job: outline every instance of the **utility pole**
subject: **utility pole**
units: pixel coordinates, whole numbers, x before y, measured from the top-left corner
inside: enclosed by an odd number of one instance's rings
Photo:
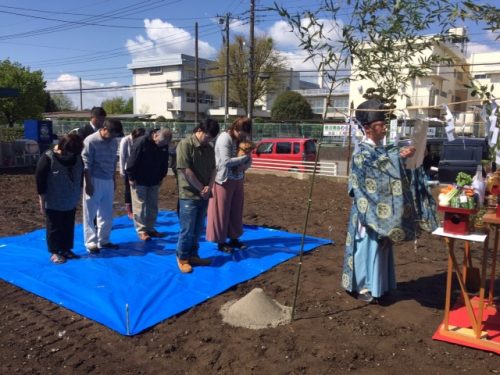
[[[225,87],[224,92],[225,112],[224,118],[226,123],[228,122],[229,114],[228,115],[229,93],[229,61],[230,63],[229,56],[229,48],[230,44],[229,39],[229,20],[230,14],[226,12],[225,28],[226,50],[225,73]]]
[[[199,80],[198,47],[198,24],[196,21],[195,26],[195,126],[198,126],[199,121],[198,117],[199,113]]]
[[[253,115],[253,91],[254,69],[254,35],[255,13],[255,0],[251,0],[250,5],[250,35],[249,39],[250,47],[249,55],[248,74],[248,91],[247,110],[247,114],[248,118],[252,119]]]
[[[82,81],[80,76],[79,79],[79,84],[80,100],[80,111],[83,111],[83,98],[82,85]]]

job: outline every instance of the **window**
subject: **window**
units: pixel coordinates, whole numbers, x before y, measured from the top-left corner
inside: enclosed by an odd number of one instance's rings
[[[267,143],[261,143],[258,147],[256,151],[256,153],[261,154],[268,154],[272,153],[272,151],[273,143],[269,143],[271,142]]]
[[[294,142],[293,145],[293,154],[297,154],[300,153],[300,143],[296,142]]]
[[[186,102],[189,103],[195,103],[196,101],[195,93],[193,92],[186,92]]]
[[[308,99],[308,101],[311,106],[312,112],[318,114],[322,114],[324,109],[324,99],[322,98],[312,98]]]
[[[488,75],[486,74],[475,74],[474,77],[474,79],[484,79],[488,78]]]
[[[316,146],[314,141],[307,141],[304,146],[305,152],[307,154],[311,154],[316,153]]]
[[[163,67],[152,67],[150,68],[149,69],[149,75],[161,75],[163,73],[162,68]]]
[[[292,147],[291,142],[279,142],[277,143],[276,152],[278,154],[290,154],[291,152]]]
[[[345,98],[334,98],[332,106],[335,108],[348,108],[349,106],[347,97],[343,97]]]
[[[205,103],[211,105],[215,104],[214,103],[214,97],[212,95],[206,94],[205,95]]]

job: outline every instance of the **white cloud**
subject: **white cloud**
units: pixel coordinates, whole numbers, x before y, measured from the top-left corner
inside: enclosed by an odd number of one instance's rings
[[[469,56],[474,53],[477,53],[492,52],[496,50],[487,45],[473,42],[472,42],[468,44],[467,48],[467,52],[468,56]]]
[[[230,21],[230,32],[234,34],[238,34],[243,35],[248,38],[250,33],[250,27],[249,22],[235,19]],[[264,30],[254,26],[254,33],[255,37],[262,37],[266,36],[266,32]]]
[[[184,54],[194,55],[195,43],[194,37],[187,31],[181,28],[176,27],[173,25],[160,19],[152,19],[154,20],[145,19],[144,22],[146,36],[140,35],[133,40],[128,38],[126,46],[133,59],[139,59],[159,57],[171,54],[186,53]],[[216,53],[216,49],[212,47],[209,43],[199,40],[198,44],[199,56],[205,58],[210,58],[214,57]]]
[[[286,21],[280,20],[272,25],[268,31],[268,35],[273,39],[275,46],[286,59],[290,67],[297,71],[302,71],[301,78],[308,81],[317,82],[318,75],[317,70],[322,59],[318,56],[308,59],[309,54],[300,47],[300,41],[296,33]],[[328,41],[333,44],[339,39],[341,24],[327,19],[318,19],[317,22],[324,25],[322,31],[324,38],[322,41]],[[310,21],[309,19],[304,19],[300,22],[303,27],[307,27]],[[311,33],[317,32],[318,27],[314,26],[310,28]]]
[[[286,21],[280,20],[272,25],[269,29],[268,33],[275,43],[277,47],[282,49],[295,48],[299,48],[300,41],[297,32],[292,30],[291,26]],[[318,19],[316,23],[323,25],[322,34],[322,41],[328,41],[333,43],[340,38],[342,23],[327,19]],[[301,27],[308,27],[310,21],[308,17],[301,20]],[[319,30],[318,26],[313,25],[309,27],[310,33],[311,35]]]
[[[82,89],[95,88],[106,88],[104,91],[82,91],[82,96],[83,108],[90,108],[94,106],[100,106],[104,100],[120,96],[126,99],[130,98],[132,95],[129,89],[113,89],[111,88],[121,86],[121,83],[115,81],[106,83],[90,80],[82,80]],[[71,99],[76,108],[80,109],[79,78],[80,77],[68,74],[62,74],[54,80],[47,80],[47,90],[52,91],[56,91],[61,90],[62,93]],[[112,89],[106,89],[109,87]]]

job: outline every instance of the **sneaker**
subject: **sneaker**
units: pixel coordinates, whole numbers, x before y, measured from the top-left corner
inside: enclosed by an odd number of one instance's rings
[[[139,232],[138,235],[140,240],[145,241],[150,241],[151,239],[150,235],[146,232]]]
[[[189,263],[192,265],[197,266],[207,266],[211,264],[213,260],[209,259],[204,259],[197,256],[194,257],[190,257],[189,259]]]
[[[192,267],[189,263],[189,260],[185,260],[177,258],[177,263],[179,268],[182,273],[188,273],[192,272]]]
[[[100,253],[100,250],[97,245],[92,245],[88,247],[87,246],[86,250],[88,253],[92,255],[96,255]]]
[[[100,246],[100,249],[110,249],[114,250],[119,249],[119,245],[109,242]]]
[[[163,238],[167,235],[164,233],[162,233],[155,230],[153,230],[146,233],[149,234],[150,237],[155,238]]]

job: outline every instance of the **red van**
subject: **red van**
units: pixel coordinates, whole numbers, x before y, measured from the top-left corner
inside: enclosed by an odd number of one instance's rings
[[[252,167],[254,168],[302,172],[312,172],[316,156],[316,140],[308,138],[274,138],[270,139],[264,139],[257,143],[256,147],[252,153]]]

